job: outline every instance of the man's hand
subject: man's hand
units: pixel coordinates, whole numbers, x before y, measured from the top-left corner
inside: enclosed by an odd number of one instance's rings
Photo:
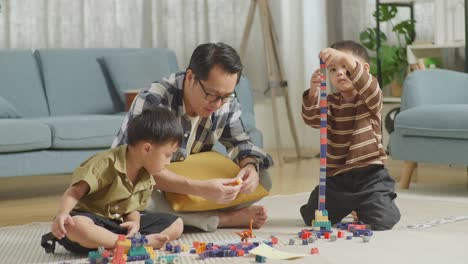
[[[75,224],[72,217],[69,214],[61,213],[55,217],[53,222],[52,225],[51,231],[56,238],[60,239],[64,238],[66,234],[66,230],[65,225],[69,225],[74,226]]]
[[[120,226],[125,228],[128,230],[127,233],[126,237],[129,238],[133,236],[133,235],[139,231],[140,225],[138,221],[127,221],[122,223],[121,222]]]
[[[319,56],[325,63],[328,68],[330,64],[341,65],[345,65],[346,68],[348,72],[354,72],[356,66],[356,62],[354,58],[350,55],[342,51],[330,48],[327,48],[320,51]]]
[[[237,196],[241,188],[241,185],[231,185],[236,179],[213,179],[201,181],[201,188],[198,195],[202,197],[215,202],[219,204],[225,204],[229,203],[234,200]]]
[[[258,173],[255,168],[252,164],[250,164],[240,170],[237,176],[237,178],[239,178],[243,180],[240,191],[240,193],[247,194],[254,192],[257,187],[259,183],[259,177]]]

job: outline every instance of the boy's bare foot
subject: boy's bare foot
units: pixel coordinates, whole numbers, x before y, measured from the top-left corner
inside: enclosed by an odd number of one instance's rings
[[[156,249],[158,249],[162,247],[169,241],[169,237],[167,235],[161,234],[152,234],[145,237],[148,239],[148,245]]]
[[[219,222],[218,227],[222,228],[229,227],[238,227],[249,228],[250,220],[253,219],[253,228],[257,229],[263,226],[267,219],[267,214],[266,209],[262,206],[251,206],[245,208],[229,211],[219,213]]]

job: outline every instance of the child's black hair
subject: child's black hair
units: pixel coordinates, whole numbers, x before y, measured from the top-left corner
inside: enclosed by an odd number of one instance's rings
[[[337,50],[344,51],[348,51],[352,53],[353,55],[358,57],[362,59],[367,63],[370,63],[370,60],[369,55],[365,47],[358,43],[354,41],[350,40],[343,40],[345,41],[340,41],[333,43],[330,47]]]
[[[159,107],[151,107],[153,108],[146,109],[139,115],[130,120],[127,129],[127,143],[130,145],[134,145],[139,142],[147,140],[157,144],[176,143],[180,146],[182,142],[184,133],[182,128],[175,115],[167,109]]]

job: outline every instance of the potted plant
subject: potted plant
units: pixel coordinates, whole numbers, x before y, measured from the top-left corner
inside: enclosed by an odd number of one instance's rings
[[[401,86],[406,75],[408,67],[407,54],[407,45],[411,44],[414,39],[415,33],[415,21],[410,19],[395,24],[393,20],[396,16],[398,12],[397,7],[392,5],[379,5],[379,21],[384,22],[389,22],[392,26],[392,30],[396,35],[397,43],[393,44],[388,43],[388,38],[381,30],[379,36],[381,42],[379,56],[381,64],[382,82],[383,87],[390,85],[392,86],[392,95],[397,96],[401,95]],[[376,57],[377,41],[377,29],[373,26],[372,28],[368,28],[360,33],[360,41],[365,47],[371,51],[371,72],[374,76],[377,75],[377,61]],[[376,12],[374,12],[372,17],[377,18]]]

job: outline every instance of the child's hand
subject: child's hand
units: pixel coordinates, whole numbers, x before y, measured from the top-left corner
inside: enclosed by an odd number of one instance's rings
[[[136,221],[128,221],[121,223],[120,226],[125,228],[128,230],[127,233],[126,237],[129,238],[133,236],[134,234],[138,232],[140,228],[140,224]]]
[[[53,234],[56,238],[60,239],[64,238],[66,234],[66,230],[65,225],[69,225],[74,226],[75,224],[72,217],[68,214],[65,214],[61,213],[63,214],[58,214],[54,219],[51,230]]]
[[[345,52],[330,48],[326,48],[321,51],[320,52],[319,56],[325,63],[328,68],[331,64],[335,64],[336,66],[341,65],[345,65],[345,66],[349,73],[354,71],[356,66],[356,62],[354,58],[352,56]]]
[[[309,97],[313,97],[319,93],[320,87],[322,81],[325,77],[320,71],[320,69],[317,69],[312,75],[310,80]]]

